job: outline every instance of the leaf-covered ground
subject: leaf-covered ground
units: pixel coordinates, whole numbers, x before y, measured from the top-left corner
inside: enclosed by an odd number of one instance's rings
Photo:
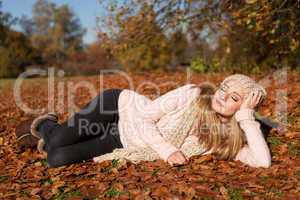
[[[260,112],[271,118],[275,118],[276,99],[279,89],[287,90],[288,112],[288,131],[281,134],[274,130],[270,134],[267,140],[272,152],[272,165],[269,169],[259,168],[252,168],[240,162],[218,161],[212,156],[194,156],[187,165],[171,167],[160,159],[154,162],[144,161],[136,165],[129,163],[121,163],[117,161],[106,161],[102,163],[96,163],[88,162],[52,169],[47,168],[45,158],[35,150],[19,151],[17,147],[14,133],[16,125],[21,121],[31,117],[18,108],[14,100],[13,92],[14,80],[1,80],[0,91],[0,199],[103,199],[107,198],[124,199],[296,199],[300,197],[300,118],[300,90],[299,86],[300,82],[299,74],[292,72],[288,72],[288,83],[277,84],[276,77],[271,77],[271,85],[266,88],[269,95]],[[154,93],[156,89],[150,84],[139,85],[145,81],[150,81],[158,85],[163,93],[186,83],[186,74],[181,72],[165,74],[131,74],[135,88],[139,87],[138,92],[148,96],[152,99],[156,97]],[[38,78],[25,81],[22,86],[22,97],[30,108],[42,108],[47,106],[47,80]],[[55,85],[65,83],[64,102],[57,102],[57,86],[55,92],[55,103],[61,122],[68,118],[67,106],[63,109],[62,105],[67,103],[67,83],[85,80],[93,83],[100,93],[100,81],[99,76],[91,76],[87,77],[73,77],[55,80]],[[104,80],[104,89],[113,88],[128,88],[129,86],[125,78],[117,75],[105,75]],[[215,75],[193,75],[190,80],[194,83],[200,83],[204,81],[219,82],[227,75],[217,74]],[[79,88],[75,93],[76,106],[81,107],[92,98],[87,89]],[[176,80],[177,85],[167,83]],[[254,77],[259,79],[264,77]]]

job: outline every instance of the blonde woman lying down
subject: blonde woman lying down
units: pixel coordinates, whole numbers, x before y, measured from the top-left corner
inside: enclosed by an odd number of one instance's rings
[[[241,74],[234,74],[224,79],[217,88],[207,84],[187,84],[170,91],[154,100],[129,89],[109,89],[102,92],[83,108],[63,123],[59,125],[56,113],[47,113],[36,118],[31,122],[30,136],[39,138],[38,147],[39,151],[46,153],[49,167],[56,167],[91,159],[95,162],[116,159],[125,159],[137,163],[142,160],[151,160],[162,159],[170,164],[185,164],[191,156],[197,155],[214,154],[218,159],[231,160],[238,160],[253,167],[271,167],[271,158],[269,149],[262,133],[260,123],[255,120],[254,113],[266,96],[266,92],[264,88],[249,77]],[[26,142],[24,135],[19,134],[21,144]]]

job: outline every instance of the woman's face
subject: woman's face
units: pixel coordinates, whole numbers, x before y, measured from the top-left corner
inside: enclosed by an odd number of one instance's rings
[[[231,117],[240,107],[243,101],[245,95],[245,91],[238,85],[239,83],[235,81],[228,81],[225,83],[221,84],[213,96],[212,101],[212,109],[219,114],[224,117]]]

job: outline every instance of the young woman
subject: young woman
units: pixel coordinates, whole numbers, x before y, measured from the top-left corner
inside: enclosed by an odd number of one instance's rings
[[[263,135],[259,122],[255,120],[254,112],[266,96],[266,90],[249,77],[241,74],[236,74],[227,77],[216,89],[208,84],[197,85],[193,84],[187,84],[176,89],[172,90],[156,99],[152,100],[132,90],[124,89],[109,89],[102,92],[83,108],[62,124],[57,123],[57,114],[49,113],[38,117],[31,122],[30,134],[39,139],[38,150],[47,153],[48,166],[56,167],[91,159],[96,162],[114,159],[126,159],[136,163],[142,160],[149,160],[162,159],[170,164],[185,164],[192,155],[214,154],[218,159],[237,160],[254,167],[269,167],[271,163],[270,152]],[[27,134],[19,135],[19,142],[25,141]]]

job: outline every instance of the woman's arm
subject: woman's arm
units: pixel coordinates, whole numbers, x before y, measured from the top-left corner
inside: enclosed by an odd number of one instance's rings
[[[156,121],[160,119],[163,115],[179,107],[183,106],[194,98],[198,95],[200,94],[201,89],[195,84],[187,84],[172,90],[151,101],[148,101],[146,105],[141,107],[140,112],[139,112],[142,117],[146,119],[150,119]]]
[[[186,137],[183,144],[181,145],[180,149],[186,157],[190,158],[191,157],[195,155],[200,155],[202,154],[204,150],[202,146],[200,145],[199,141],[199,137],[198,137],[195,135],[190,135]]]
[[[239,110],[235,113],[235,117],[239,124],[241,128],[244,132],[247,139],[248,144],[239,151],[235,159],[247,164],[253,167],[263,167],[267,168],[271,166],[271,158],[270,151],[264,138],[262,131],[261,131],[259,122],[255,121],[254,114],[254,109],[244,108]]]
[[[158,120],[165,114],[175,109],[179,106],[182,106],[189,101],[200,92],[200,88],[193,84],[188,84],[181,87],[171,91],[167,93],[152,101],[150,101],[144,106],[142,108],[137,114],[139,118],[136,122],[137,127],[143,128],[138,131],[140,137],[143,141],[157,152],[163,160],[167,161],[168,157],[175,152],[180,150],[164,139],[163,135],[160,132],[156,124],[157,120]]]
[[[150,147],[158,153],[161,158],[165,161],[167,161],[168,157],[173,153],[177,151],[179,151],[180,150],[167,141],[165,139],[158,128],[154,120],[152,120],[148,118],[149,119],[143,119],[135,121],[138,123],[136,126],[138,129],[138,136]]]

